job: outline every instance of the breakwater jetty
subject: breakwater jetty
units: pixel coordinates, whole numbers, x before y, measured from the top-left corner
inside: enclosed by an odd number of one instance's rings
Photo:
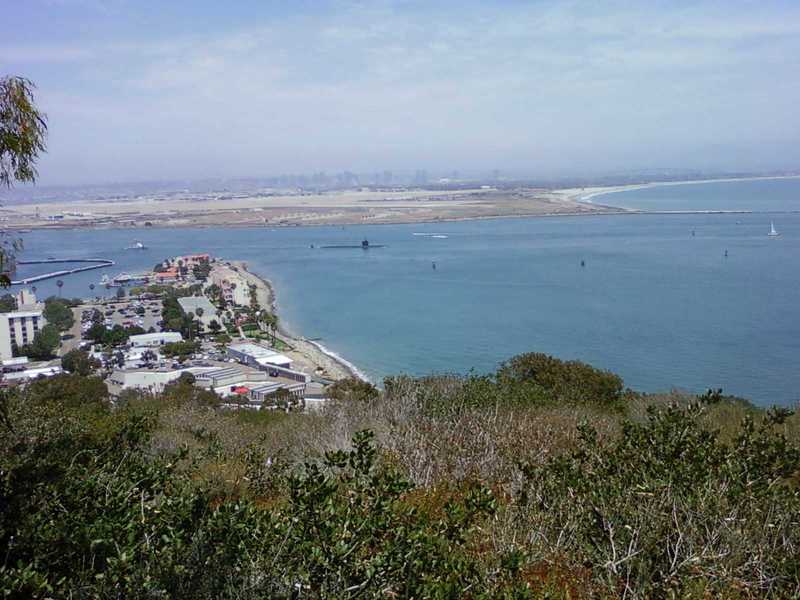
[[[113,266],[115,262],[109,259],[95,258],[82,258],[78,259],[68,258],[48,258],[50,259],[32,260],[18,260],[17,265],[49,264],[72,263],[85,264],[71,269],[65,269],[53,271],[38,275],[33,276],[18,280],[11,280],[11,285],[25,285],[34,282],[96,269]]]

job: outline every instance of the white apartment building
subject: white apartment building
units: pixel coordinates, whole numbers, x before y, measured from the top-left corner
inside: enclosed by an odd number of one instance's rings
[[[12,359],[14,347],[19,347],[31,343],[36,335],[46,323],[41,309],[35,310],[22,310],[6,313],[0,313],[0,360]]]

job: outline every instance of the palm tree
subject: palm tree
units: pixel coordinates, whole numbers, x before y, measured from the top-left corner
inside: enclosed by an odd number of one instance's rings
[[[64,283],[61,279],[57,280],[56,284],[59,290],[59,298],[61,295],[61,291],[64,284]]]
[[[92,284],[89,284],[89,288],[92,296],[94,295],[93,292],[95,288],[95,284],[94,283],[90,283]]]
[[[276,344],[276,332],[278,328],[278,319],[277,315],[271,315],[270,328],[272,333],[273,345],[274,347]]]

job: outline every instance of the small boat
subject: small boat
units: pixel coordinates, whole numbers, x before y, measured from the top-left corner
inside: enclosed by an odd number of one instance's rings
[[[140,241],[134,241],[131,245],[125,248],[125,250],[143,250],[148,248]]]
[[[767,235],[769,236],[767,237],[778,237],[781,235],[776,230],[774,226],[774,222],[771,221],[771,226],[770,231]]]

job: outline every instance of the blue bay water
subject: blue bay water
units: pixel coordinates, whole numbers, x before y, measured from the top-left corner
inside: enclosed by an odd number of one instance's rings
[[[163,257],[198,251],[249,262],[251,270],[275,282],[282,321],[293,331],[314,338],[352,362],[374,380],[393,373],[490,372],[503,360],[523,351],[542,351],[569,359],[580,359],[621,374],[629,386],[644,391],[663,391],[675,387],[698,392],[714,386],[763,404],[788,404],[800,399],[800,214],[643,215],[484,220],[434,224],[267,229],[191,229],[35,231],[25,235],[25,258],[55,256],[111,258],[119,263],[115,267],[64,277],[63,295],[86,296],[103,273],[134,272],[151,267]],[[370,249],[321,249],[324,244],[359,243],[364,238],[387,247]],[[38,294],[58,293],[54,281],[37,283]],[[145,251],[123,251],[135,237],[149,246]],[[771,218],[783,235],[778,239],[766,238]],[[442,234],[447,238],[422,237],[413,233]],[[612,205],[615,194],[602,199]],[[703,186],[675,186],[685,190]]]
[[[737,211],[782,212],[800,211],[800,179],[796,178],[736,180],[696,183],[661,184],[650,187],[594,196],[593,201],[620,207],[650,211],[658,210],[671,211]]]

